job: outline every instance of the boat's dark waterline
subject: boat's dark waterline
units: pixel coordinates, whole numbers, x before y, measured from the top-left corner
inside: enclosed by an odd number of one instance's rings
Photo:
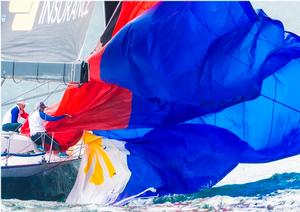
[[[36,176],[26,177],[6,178],[2,178],[1,185],[2,189],[1,196],[2,199],[8,199],[33,200],[61,201],[64,201],[71,190],[75,182],[80,161],[77,161],[72,164],[68,164],[57,167],[54,169],[46,172],[42,174]]]

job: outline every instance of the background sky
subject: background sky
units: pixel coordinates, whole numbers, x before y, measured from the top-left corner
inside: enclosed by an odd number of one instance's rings
[[[271,18],[280,20],[284,25],[286,31],[290,31],[300,36],[300,1],[251,1],[251,3],[255,9],[263,9],[266,14]]]

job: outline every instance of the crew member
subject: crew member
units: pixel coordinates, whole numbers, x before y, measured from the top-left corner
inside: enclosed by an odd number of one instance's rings
[[[25,110],[26,103],[21,99],[19,99],[16,104],[16,105],[9,109],[4,116],[2,124],[2,130],[5,131],[11,131],[18,132],[18,130],[22,125],[22,123],[19,123],[20,116],[21,117],[25,119],[28,117],[28,113]]]
[[[44,151],[44,147],[42,145],[44,140],[45,145],[46,144],[51,145],[52,138],[46,132],[45,126],[44,125],[45,121],[58,121],[66,117],[70,117],[71,116],[67,114],[60,116],[55,117],[53,116],[47,115],[44,111],[46,107],[46,105],[42,102],[41,102],[37,104],[37,108],[36,109],[29,117],[29,122],[30,134],[32,141],[34,141],[37,145],[37,147],[40,151]],[[59,155],[60,157],[67,156],[66,152],[61,152],[61,150],[59,144],[53,138],[53,149],[59,151]]]

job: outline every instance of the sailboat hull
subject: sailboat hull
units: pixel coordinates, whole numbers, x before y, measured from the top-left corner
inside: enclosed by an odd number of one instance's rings
[[[61,158],[57,155],[57,152],[48,152],[44,153],[37,150],[34,144],[29,137],[25,136],[15,133],[2,133],[1,146],[1,178],[18,177],[28,177],[43,174],[60,166],[63,165],[75,163],[80,160],[83,152],[83,147],[80,143],[72,148],[69,152],[69,156]]]
[[[46,162],[39,164],[33,164],[14,166],[2,166],[1,169],[1,176],[2,178],[9,177],[27,177],[44,174],[59,166],[73,163],[77,163],[80,159],[71,159],[73,160],[68,160],[56,162]]]

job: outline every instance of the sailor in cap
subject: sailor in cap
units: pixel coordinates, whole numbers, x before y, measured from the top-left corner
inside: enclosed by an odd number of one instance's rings
[[[28,113],[25,111],[25,107],[27,103],[23,100],[25,99],[18,99],[16,103],[13,107],[8,110],[4,116],[2,124],[2,130],[5,131],[11,131],[18,132],[18,130],[22,125],[22,123],[19,123],[20,116],[21,117],[25,119],[28,117]]]
[[[37,144],[37,148],[42,151],[44,151],[44,147],[42,145],[43,142],[48,145],[54,144],[53,145],[53,149],[59,151],[59,157],[64,157],[68,155],[64,152],[62,152],[59,145],[50,134],[46,132],[45,126],[45,122],[48,121],[53,122],[58,121],[66,117],[72,117],[68,114],[66,114],[59,116],[53,116],[49,115],[44,112],[47,106],[43,103],[45,102],[41,102],[36,105],[36,110],[30,115],[28,119],[29,121],[30,134],[32,141],[33,141]]]

